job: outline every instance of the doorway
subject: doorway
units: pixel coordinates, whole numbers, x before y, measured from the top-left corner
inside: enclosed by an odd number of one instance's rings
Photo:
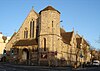
[[[29,60],[29,53],[28,49],[24,48],[22,52],[22,59],[25,61]]]

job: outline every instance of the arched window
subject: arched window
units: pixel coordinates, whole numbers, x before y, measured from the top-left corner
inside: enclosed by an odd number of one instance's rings
[[[24,32],[24,38],[28,38],[28,31],[26,29]]]
[[[44,38],[44,51],[46,51],[46,38]]]
[[[53,26],[53,20],[52,22],[52,28]]]
[[[34,21],[31,21],[30,24],[30,38],[34,38]]]

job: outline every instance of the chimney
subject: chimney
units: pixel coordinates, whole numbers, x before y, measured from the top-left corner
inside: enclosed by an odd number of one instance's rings
[[[1,35],[3,33],[1,32],[0,32]]]

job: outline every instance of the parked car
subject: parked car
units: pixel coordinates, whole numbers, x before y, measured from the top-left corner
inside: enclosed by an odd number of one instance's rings
[[[93,62],[93,66],[99,66],[100,65],[100,61],[98,60],[94,60]]]

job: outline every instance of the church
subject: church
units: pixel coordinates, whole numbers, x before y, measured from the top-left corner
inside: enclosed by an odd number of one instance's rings
[[[61,23],[60,16],[60,12],[51,6],[48,6],[42,10],[38,13],[33,9],[30,12],[22,24],[18,31],[14,33],[9,41],[6,45],[7,57],[10,63],[11,62],[17,63],[19,64],[36,65],[40,65],[57,66],[64,66],[69,65],[71,64],[72,66],[79,62],[80,62],[80,58],[77,59],[77,44],[76,35],[73,29],[71,32],[67,32],[62,28],[60,26],[60,21]],[[86,42],[86,47],[90,47],[89,46]],[[83,60],[84,62],[84,57]],[[80,45],[79,46],[80,48]]]

